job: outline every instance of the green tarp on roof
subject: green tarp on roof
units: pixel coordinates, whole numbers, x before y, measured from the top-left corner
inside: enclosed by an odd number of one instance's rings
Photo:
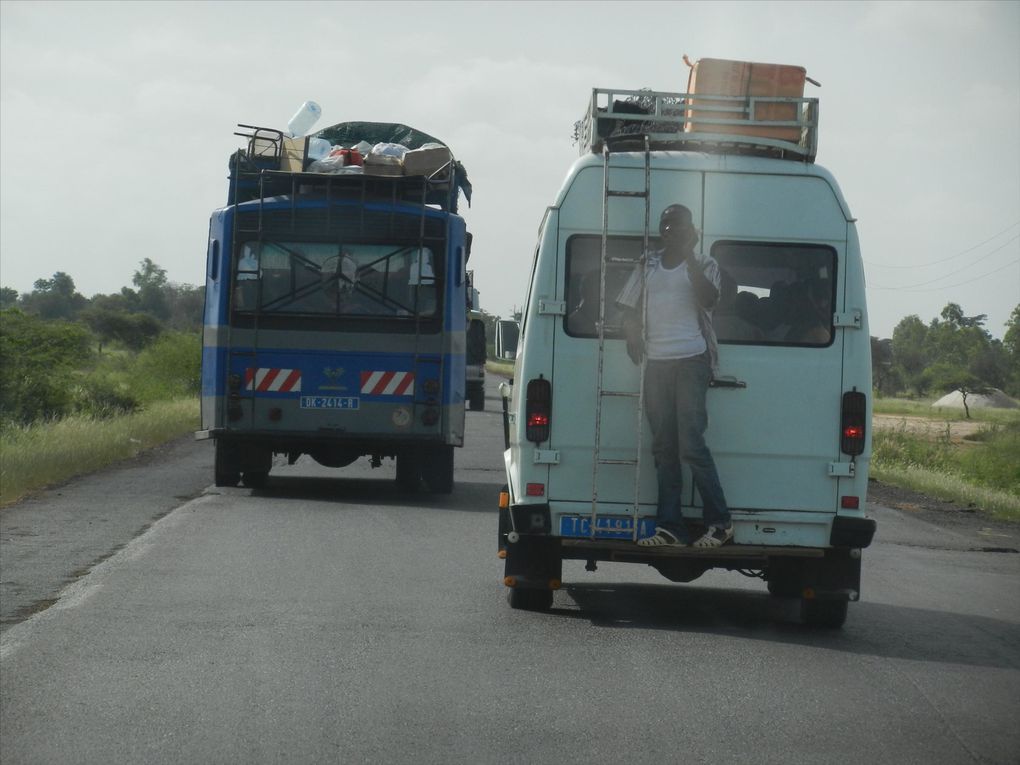
[[[445,146],[445,143],[429,135],[403,124],[374,122],[347,122],[336,124],[316,132],[314,136],[330,141],[334,145],[351,146],[361,141],[365,141],[373,145],[377,143],[397,143],[412,149],[420,148],[427,143],[437,143]]]
[[[373,145],[380,143],[391,143],[400,144],[410,149],[417,149],[428,143],[436,143],[446,146],[445,142],[411,127],[397,123],[367,122],[347,122],[335,124],[317,131],[313,136],[327,140],[333,145],[349,147],[363,141]],[[472,188],[467,176],[466,170],[460,162],[456,162],[456,179],[457,185],[470,205]]]

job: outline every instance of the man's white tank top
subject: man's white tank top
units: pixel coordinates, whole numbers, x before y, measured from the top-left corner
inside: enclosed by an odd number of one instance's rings
[[[660,263],[646,276],[647,314],[647,354],[649,359],[658,360],[687,358],[699,355],[706,351],[707,345],[700,329],[696,299],[688,276],[687,263],[683,262],[674,269],[666,269]]]

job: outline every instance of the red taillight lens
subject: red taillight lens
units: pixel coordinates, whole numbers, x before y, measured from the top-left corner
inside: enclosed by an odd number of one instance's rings
[[[859,497],[855,496],[841,496],[841,509],[859,509],[860,503]]]
[[[545,492],[545,485],[540,483],[528,483],[526,486],[526,496],[544,496]]]
[[[548,440],[551,422],[551,386],[548,380],[540,378],[529,381],[526,392],[526,438],[536,444]]]
[[[841,413],[841,440],[840,447],[842,452],[848,455],[855,456],[863,452],[865,443],[867,406],[865,394],[855,390],[843,393]]]

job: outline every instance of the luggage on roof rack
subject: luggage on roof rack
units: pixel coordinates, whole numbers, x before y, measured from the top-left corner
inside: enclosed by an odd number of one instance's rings
[[[690,86],[685,93],[594,88],[585,116],[575,124],[575,136],[581,154],[601,152],[604,145],[613,150],[643,149],[646,135],[653,149],[690,149],[718,153],[749,154],[813,162],[817,153],[818,99],[786,96],[732,95],[694,92]]]

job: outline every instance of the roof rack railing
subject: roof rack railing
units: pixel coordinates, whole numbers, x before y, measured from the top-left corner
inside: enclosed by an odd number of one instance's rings
[[[611,150],[631,150],[636,146],[643,148],[645,135],[654,149],[675,149],[688,148],[719,153],[752,154],[813,162],[817,153],[818,98],[719,95],[594,88],[585,116],[575,124],[575,137],[581,155],[601,152],[604,144]]]

